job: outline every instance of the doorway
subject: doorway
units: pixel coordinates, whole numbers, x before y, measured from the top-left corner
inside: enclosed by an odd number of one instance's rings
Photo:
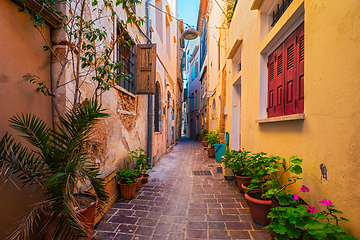
[[[231,144],[231,149],[236,150],[241,150],[241,77],[233,84],[232,91],[232,125]]]

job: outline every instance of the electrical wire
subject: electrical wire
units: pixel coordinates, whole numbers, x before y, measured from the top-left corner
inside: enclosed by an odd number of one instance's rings
[[[161,9],[158,8],[154,5],[150,3],[148,4],[153,7],[159,11],[160,11],[164,13],[165,13],[165,14],[170,16],[178,21],[184,22],[182,23],[186,25],[189,27],[195,27],[193,26],[192,26],[186,23],[182,20],[175,17],[166,12]]]

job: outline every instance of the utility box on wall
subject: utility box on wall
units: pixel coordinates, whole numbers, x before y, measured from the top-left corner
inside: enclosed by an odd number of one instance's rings
[[[136,79],[135,94],[139,94],[154,95],[155,93],[155,85],[156,63],[156,44],[138,44],[137,47],[137,70]]]

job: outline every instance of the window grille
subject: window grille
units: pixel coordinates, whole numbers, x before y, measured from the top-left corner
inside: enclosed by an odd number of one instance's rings
[[[154,110],[154,124],[155,132],[160,132],[160,119],[161,115],[160,102],[160,87],[158,82],[156,83],[155,92]]]
[[[135,88],[134,81],[135,83],[134,66],[135,66],[134,61],[134,56],[133,49],[134,45],[131,43],[133,42],[131,38],[127,35],[121,27],[117,29],[118,42],[117,43],[117,60],[122,63],[121,67],[118,70],[118,74],[122,75],[120,79],[117,83],[117,84],[125,89],[130,92],[133,93],[135,92]]]
[[[273,12],[273,21],[271,25],[273,27],[278,21],[287,9],[292,2],[294,0],[282,0],[282,4],[277,4],[276,10],[274,11]]]

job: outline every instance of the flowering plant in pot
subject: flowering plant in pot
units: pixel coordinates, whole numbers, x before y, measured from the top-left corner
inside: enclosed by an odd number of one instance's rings
[[[291,191],[285,189],[289,186],[298,182],[296,181],[302,179],[298,175],[302,174],[302,169],[301,165],[304,159],[301,159],[296,156],[292,156],[289,160],[288,166],[284,158],[279,161],[280,165],[279,167],[278,164],[270,165],[267,169],[271,175],[268,179],[268,181],[264,184],[271,187],[265,194],[266,198],[272,198],[277,204],[284,205],[288,205],[293,203],[293,199],[288,197],[290,196],[287,193]]]
[[[292,202],[288,204],[279,206],[271,209],[271,211],[268,216],[272,219],[271,223],[264,228],[271,230],[275,240],[290,239],[308,239],[312,240],[319,239],[335,239],[354,240],[356,238],[346,234],[346,229],[339,226],[339,221],[349,221],[345,218],[337,216],[343,212],[337,210],[331,201],[327,199],[319,200],[320,205],[325,205],[326,210],[320,211],[315,207],[302,203],[298,193],[294,194],[287,193],[289,199],[292,198]],[[300,191],[305,192],[309,192],[309,188],[303,185]]]
[[[123,168],[125,169],[118,170],[116,174],[120,188],[120,192],[122,197],[127,200],[131,199],[135,197],[137,180],[136,175],[135,173],[128,168]]]
[[[25,147],[21,142],[16,143],[14,138],[6,133],[0,141],[0,166],[7,174],[8,179],[12,174],[17,174],[23,182],[23,187],[30,185],[37,185],[45,195],[46,200],[37,204],[20,220],[18,225],[10,237],[12,239],[27,239],[34,223],[40,221],[40,212],[44,215],[43,219],[45,238],[66,239],[76,239],[83,237],[92,238],[95,210],[96,196],[88,194],[79,194],[80,190],[78,183],[86,184],[90,183],[93,187],[98,198],[102,202],[106,201],[107,196],[104,190],[104,179],[99,177],[99,168],[92,159],[88,146],[92,143],[90,135],[96,123],[108,116],[101,107],[96,100],[87,100],[67,112],[64,117],[59,117],[59,123],[53,131],[45,122],[37,117],[30,114],[16,115],[10,119],[11,127],[21,132],[22,136],[33,148]],[[83,198],[93,199],[88,207],[90,213],[86,212],[81,204]]]
[[[215,152],[214,145],[220,143],[219,136],[219,131],[209,131],[205,136],[205,140],[208,144],[208,156],[211,157],[215,157]]]

